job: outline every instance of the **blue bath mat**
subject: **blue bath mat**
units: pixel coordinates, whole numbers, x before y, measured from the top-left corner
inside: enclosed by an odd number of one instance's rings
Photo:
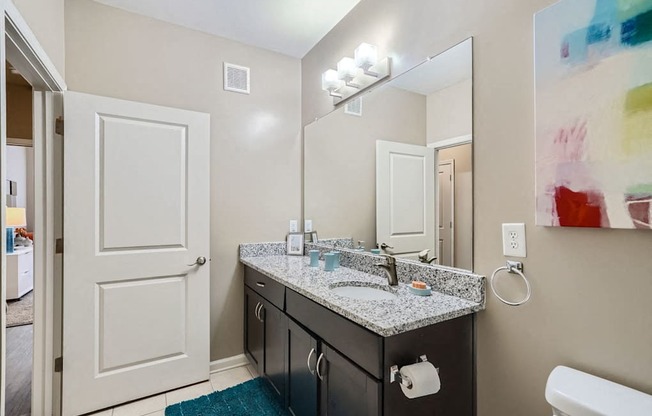
[[[259,377],[230,388],[169,406],[165,409],[165,416],[285,416],[290,415],[281,402],[279,397],[266,380]]]

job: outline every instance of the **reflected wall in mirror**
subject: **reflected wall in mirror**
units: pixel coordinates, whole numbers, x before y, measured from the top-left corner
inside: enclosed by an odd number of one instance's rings
[[[367,251],[378,246],[386,253],[417,260],[418,254],[428,250],[427,260],[437,264],[472,270],[473,201],[472,194],[472,38],[467,40],[426,61],[378,88],[306,126],[304,133],[304,219],[311,219],[321,238],[351,237],[355,242],[362,241]]]

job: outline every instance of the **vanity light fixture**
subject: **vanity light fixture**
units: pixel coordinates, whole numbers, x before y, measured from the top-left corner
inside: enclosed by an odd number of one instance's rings
[[[328,92],[334,98],[334,105],[348,100],[366,90],[375,84],[389,77],[391,73],[391,58],[385,58],[378,61],[376,46],[366,43],[362,43],[355,49],[354,58],[346,57],[342,58],[337,64],[337,70],[329,69],[322,74],[322,89]]]
[[[345,83],[339,79],[337,71],[330,69],[322,73],[322,90],[328,91],[331,96],[337,98],[342,98],[342,94],[335,92]]]

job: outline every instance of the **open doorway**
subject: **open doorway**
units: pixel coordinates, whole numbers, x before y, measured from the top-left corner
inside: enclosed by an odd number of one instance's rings
[[[7,122],[6,172],[7,184],[6,204],[7,208],[6,231],[9,235],[7,242],[6,293],[7,304],[6,331],[7,346],[6,351],[7,358],[5,396],[5,416],[19,416],[31,414],[33,361],[34,285],[34,258],[33,251],[34,209],[34,167],[32,110],[33,106],[33,88],[12,65],[6,62],[6,100]]]
[[[6,109],[7,113],[6,188],[5,203],[7,208],[6,225],[7,240],[6,259],[6,363],[5,416],[19,416],[31,414],[34,340],[34,249],[33,245],[34,233],[34,166],[33,137],[33,88],[10,63],[6,61]]]
[[[472,146],[471,142],[437,149],[437,191],[438,264],[469,270],[472,268],[472,237],[473,229]]]

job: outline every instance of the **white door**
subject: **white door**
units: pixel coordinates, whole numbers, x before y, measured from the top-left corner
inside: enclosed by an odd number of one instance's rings
[[[437,216],[438,238],[438,264],[448,266],[454,266],[454,160],[448,160],[446,161],[441,161],[438,166],[438,212]]]
[[[427,248],[434,254],[435,232],[435,162],[434,149],[421,146],[385,141],[377,141],[376,152],[376,224],[377,243],[382,247],[383,242],[387,247],[384,252],[406,257],[413,257],[417,253]]]
[[[64,168],[64,284],[63,339],[63,415],[77,415],[208,379],[209,373],[209,264],[191,266],[199,256],[209,256],[209,115],[200,113],[71,92],[65,92],[64,103],[65,125]]]

